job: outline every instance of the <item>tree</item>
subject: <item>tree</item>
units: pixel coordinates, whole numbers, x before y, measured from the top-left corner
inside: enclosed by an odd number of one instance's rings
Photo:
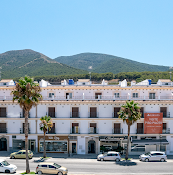
[[[13,97],[13,103],[16,99],[20,107],[24,110],[25,118],[25,128],[24,126],[25,132],[25,141],[26,159],[26,173],[30,173],[29,163],[28,156],[28,116],[29,112],[32,107],[37,105],[40,100],[42,99],[42,95],[40,94],[41,90],[39,84],[34,82],[33,78],[31,78],[27,76],[23,77],[19,79],[19,82],[17,83],[16,84],[14,91],[12,91]]]
[[[45,135],[48,130],[50,131],[53,126],[52,120],[51,117],[46,115],[46,116],[40,118],[41,121],[40,126],[40,130],[44,132],[44,150],[43,157],[46,158],[46,148],[45,139]]]
[[[130,126],[135,122],[141,118],[140,107],[139,108],[138,103],[134,103],[134,101],[129,101],[131,102],[126,101],[126,104],[122,105],[120,111],[118,112],[119,118],[121,118],[128,126],[128,136],[127,147],[125,159],[127,160],[128,158],[128,150],[130,138]]]

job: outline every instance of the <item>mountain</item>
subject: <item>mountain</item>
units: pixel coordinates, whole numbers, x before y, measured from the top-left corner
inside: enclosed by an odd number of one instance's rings
[[[12,78],[21,77],[26,75],[33,76],[42,76],[57,75],[84,74],[88,72],[83,70],[82,70],[71,67],[62,63],[60,63],[38,52],[28,49],[24,49],[26,50],[18,50],[10,51],[0,54],[0,60],[1,74],[2,78]]]
[[[89,66],[92,66],[92,72],[101,73],[111,72],[115,74],[117,73],[124,72],[138,72],[149,71],[153,72],[162,71],[166,71],[170,68],[168,66],[150,65],[151,64],[142,63],[128,59],[123,58],[111,55],[94,53],[83,53],[79,54],[71,56],[63,56],[55,58],[55,61],[68,65],[72,67],[80,69],[87,70]]]

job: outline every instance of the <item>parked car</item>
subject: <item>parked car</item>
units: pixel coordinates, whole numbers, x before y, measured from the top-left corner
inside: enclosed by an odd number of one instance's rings
[[[101,154],[97,156],[97,160],[99,161],[110,160],[120,161],[121,160],[121,156],[119,152],[110,151],[107,153]]]
[[[140,155],[139,158],[141,161],[147,161],[145,162],[152,161],[159,161],[163,162],[167,160],[167,154],[166,156],[165,152],[155,151],[151,151],[145,154]]]
[[[45,162],[41,162],[43,163],[38,164],[36,168],[36,173],[39,174],[54,174],[63,175],[67,175],[68,171],[68,170],[67,168],[62,166],[55,163]]]
[[[9,164],[6,160],[0,159],[0,172],[7,173],[12,173],[16,172],[17,168],[18,167],[12,164]]]
[[[26,150],[19,150],[21,151],[11,153],[10,156],[11,159],[20,158],[26,158]],[[28,151],[28,157],[31,159],[33,156],[33,152],[29,150]]]

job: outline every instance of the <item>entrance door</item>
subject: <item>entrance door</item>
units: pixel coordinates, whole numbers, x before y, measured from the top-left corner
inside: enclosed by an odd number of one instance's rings
[[[0,151],[7,151],[7,142],[6,138],[1,138],[0,141]]]
[[[95,141],[94,140],[90,140],[88,143],[88,153],[95,153]]]
[[[35,141],[32,141],[31,139],[30,144],[30,149],[33,153],[35,150]]]
[[[72,153],[76,153],[76,143],[72,143]]]

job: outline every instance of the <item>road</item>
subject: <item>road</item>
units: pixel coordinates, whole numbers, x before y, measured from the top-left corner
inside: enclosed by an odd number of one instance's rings
[[[136,159],[133,159],[129,162],[119,161],[121,162],[110,161],[102,162],[95,159],[82,159],[62,158],[52,158],[46,161],[51,162],[55,162],[59,164],[68,168],[69,174],[68,172],[69,175],[74,174],[102,174],[126,174],[124,173],[131,174],[133,173],[138,174],[143,173],[148,174],[152,173],[153,174],[173,174],[173,160],[171,159],[167,160],[167,162],[142,162]],[[9,159],[9,157],[0,157],[1,158],[6,159],[9,163],[14,164],[18,167],[18,169],[16,175],[17,175],[21,172],[25,172],[25,159]],[[31,171],[35,171],[35,169],[38,163],[36,162],[39,158],[34,158],[30,160],[29,159],[30,165],[30,169]]]

